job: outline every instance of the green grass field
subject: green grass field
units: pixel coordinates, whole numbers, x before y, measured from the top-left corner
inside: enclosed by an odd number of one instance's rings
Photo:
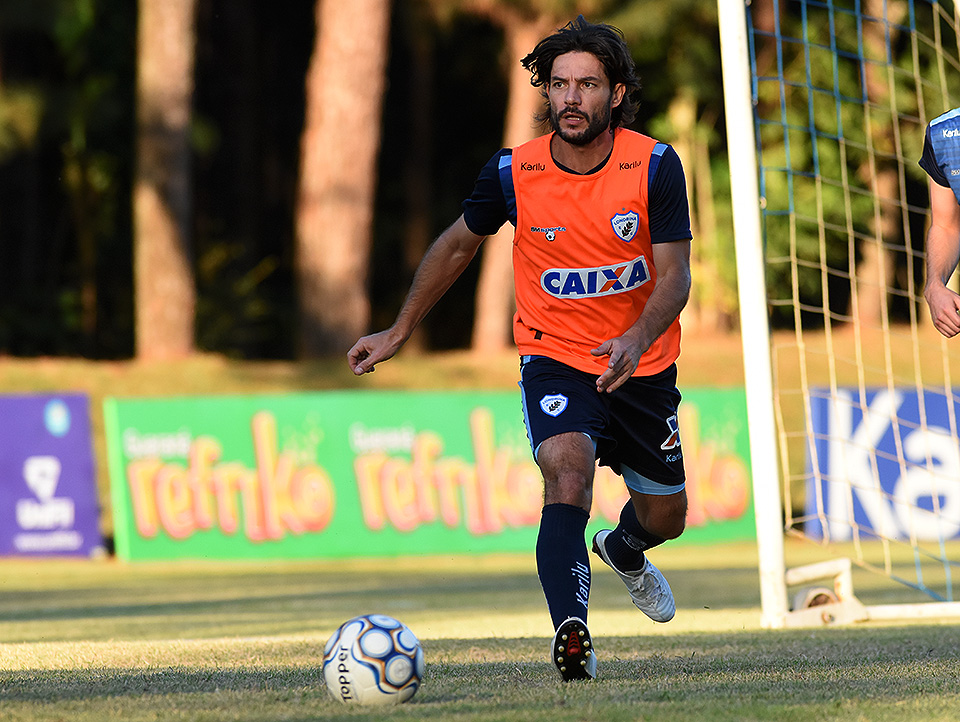
[[[669,545],[656,551],[656,560],[669,576],[678,601],[678,615],[670,624],[655,625],[634,609],[615,575],[595,563],[590,622],[600,661],[599,678],[593,682],[564,684],[547,658],[549,624],[531,555],[259,564],[170,563],[126,565],[112,561],[0,561],[0,720],[249,720],[254,721],[368,719],[485,721],[568,720],[786,720],[955,721],[960,711],[960,626],[947,624],[877,625],[782,631],[760,629],[756,551],[751,543],[712,547]],[[426,682],[411,703],[386,710],[345,706],[325,692],[319,670],[324,641],[341,621],[371,610],[391,614],[405,621],[421,638],[427,658]],[[854,586],[867,602],[885,599],[887,582],[858,574]],[[802,559],[809,552],[797,547],[791,554]]]

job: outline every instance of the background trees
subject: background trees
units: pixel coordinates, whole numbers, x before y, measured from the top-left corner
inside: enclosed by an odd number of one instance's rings
[[[736,301],[715,3],[698,0],[413,0],[342,2],[291,0],[281,8],[253,0],[57,0],[6,0],[0,7],[0,353],[83,355],[97,359],[187,353],[194,349],[248,358],[276,358],[343,353],[354,335],[391,322],[425,246],[458,214],[480,167],[498,148],[537,133],[529,116],[538,99],[518,61],[536,38],[581,13],[622,27],[635,54],[644,86],[636,128],[673,143],[685,162],[694,227],[694,294],[684,318],[686,325],[722,331],[735,325]],[[428,318],[415,344],[425,349],[498,348],[509,342],[510,288],[507,241],[495,238]],[[149,15],[159,8],[178,13],[174,31]]]
[[[368,328],[371,313],[366,284],[372,238],[376,165],[380,142],[381,112],[388,47],[390,0],[318,0],[315,47],[306,79],[306,113],[301,145],[300,176],[296,213],[296,279],[299,292],[299,324],[298,343],[301,354],[311,356],[349,348]]]
[[[136,160],[133,188],[134,277],[136,318],[135,333],[137,357],[155,359],[183,357],[193,352],[196,297],[191,238],[192,175],[191,171],[190,126],[193,86],[196,0],[140,0],[137,41]],[[82,260],[97,253],[85,223],[78,224]],[[88,304],[94,314],[96,286],[84,280],[80,301],[86,314]]]
[[[133,315],[131,209],[130,196],[133,170],[134,82],[136,43],[136,4],[125,0],[37,3],[30,0],[8,0],[0,5],[0,352],[23,354],[69,353],[96,356],[131,355],[133,348]]]

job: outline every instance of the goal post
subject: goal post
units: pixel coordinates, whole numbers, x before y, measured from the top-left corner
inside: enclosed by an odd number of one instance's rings
[[[760,215],[756,152],[745,5],[743,0],[718,0],[728,153],[730,158],[731,187],[742,344],[746,387],[754,503],[758,540],[762,625],[776,628],[787,611],[783,545],[782,502],[778,484],[779,474],[773,403],[773,388]]]
[[[772,627],[878,619],[960,616],[956,578],[960,572],[960,393],[951,385],[960,351],[933,331],[922,297],[923,245],[929,218],[926,179],[917,165],[927,121],[960,104],[960,13],[951,0],[718,0],[727,135],[759,559],[762,625]],[[864,604],[853,594],[852,567],[871,570],[909,601],[895,604]],[[794,568],[787,567],[785,536],[810,542],[822,560]],[[899,596],[879,592],[878,600]]]

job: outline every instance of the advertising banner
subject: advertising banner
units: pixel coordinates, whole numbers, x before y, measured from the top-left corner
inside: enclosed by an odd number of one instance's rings
[[[123,559],[216,558],[331,558],[533,550],[542,503],[542,481],[527,442],[518,392],[327,392],[295,395],[156,399],[107,399],[105,412],[117,553]],[[744,391],[716,391],[687,394],[679,423],[687,467],[690,514],[685,540],[753,538],[754,532],[750,495]],[[615,524],[627,495],[620,478],[602,468],[595,479],[593,523],[596,528]]]
[[[862,407],[858,389],[842,387],[832,398],[829,389],[815,390],[811,395],[814,447],[808,451],[809,480],[806,495],[806,534],[822,539],[825,530],[833,541],[852,540],[854,524],[859,527],[861,536],[874,534],[890,539],[945,540],[960,537],[960,446],[950,428],[955,429],[960,407],[941,393],[881,389],[867,390]]]
[[[84,395],[30,396],[0,396],[0,493],[6,502],[0,505],[0,555],[92,555],[103,551],[98,522],[99,517],[88,400]]]

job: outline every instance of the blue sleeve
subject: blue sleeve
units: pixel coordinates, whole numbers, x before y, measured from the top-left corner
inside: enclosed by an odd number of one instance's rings
[[[692,239],[690,218],[685,179],[681,161],[675,150],[670,145],[664,145],[655,169],[651,166],[652,177],[648,179],[649,184],[648,199],[648,218],[652,244]]]
[[[462,206],[465,223],[472,233],[483,236],[494,235],[508,219],[508,210],[500,175],[501,158],[512,155],[512,149],[502,149],[489,160],[480,172],[470,197],[463,202]]]
[[[920,166],[931,178],[936,183],[944,187],[949,187],[949,182],[936,156],[931,137],[931,125],[928,125],[926,129],[921,159],[919,161]]]

